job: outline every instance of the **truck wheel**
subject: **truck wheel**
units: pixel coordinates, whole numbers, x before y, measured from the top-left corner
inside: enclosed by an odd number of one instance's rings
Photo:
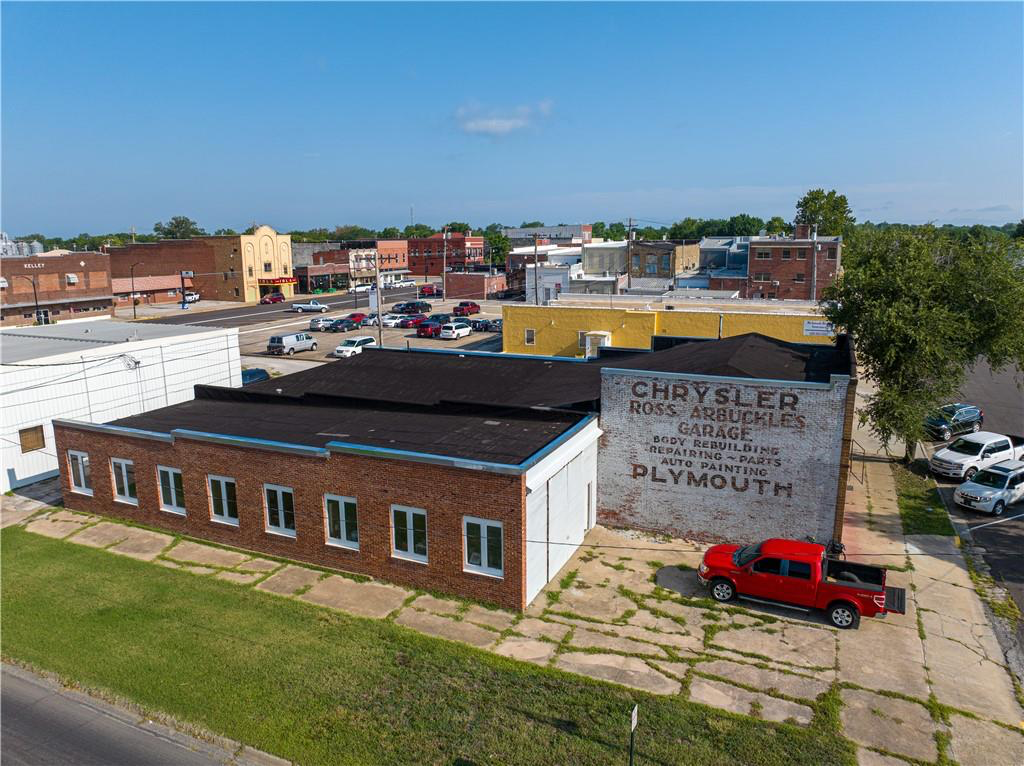
[[[860,616],[858,610],[853,605],[846,603],[833,604],[829,609],[829,619],[832,625],[841,629],[858,628]]]
[[[295,349],[293,348],[289,348],[287,351],[287,355],[292,356],[290,355],[294,355],[295,351]]]
[[[992,516],[1001,516],[1005,509],[1005,505],[1003,501],[1000,500],[995,503],[992,510]]]
[[[977,472],[977,468],[971,467],[965,472],[964,477],[964,481],[970,481],[974,476]]]
[[[327,308],[325,307],[324,307],[320,309],[320,313],[325,313],[327,312]]]
[[[304,309],[300,307],[299,307],[295,309],[297,313],[303,313]]]
[[[941,436],[943,441],[950,441],[952,434],[949,428],[944,428],[941,432]]]
[[[317,343],[313,343],[311,346],[311,350],[314,351],[318,350],[317,349]]]
[[[712,597],[717,601],[723,603],[731,601],[735,595],[735,589],[731,582],[723,578],[718,578],[712,582],[710,590]]]

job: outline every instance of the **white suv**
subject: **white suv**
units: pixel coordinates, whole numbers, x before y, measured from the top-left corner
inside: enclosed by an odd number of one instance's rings
[[[472,329],[468,323],[462,322],[454,322],[454,323],[442,325],[440,336],[443,339],[457,339],[471,335]]]
[[[990,513],[995,516],[1000,516],[1009,505],[1024,500],[1024,462],[1016,460],[1006,460],[979,471],[968,481],[958,487],[954,493],[954,500],[959,506]]]
[[[366,346],[377,346],[376,339],[370,336],[358,336],[349,338],[335,348],[333,355],[339,358],[347,358],[361,353]]]

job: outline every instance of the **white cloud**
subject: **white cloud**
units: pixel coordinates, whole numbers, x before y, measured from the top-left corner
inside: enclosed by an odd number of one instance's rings
[[[552,112],[554,106],[552,100],[546,99],[534,105],[523,105],[511,108],[484,108],[477,104],[460,105],[455,114],[456,122],[460,130],[468,134],[500,137],[535,126],[539,118],[547,118]]]

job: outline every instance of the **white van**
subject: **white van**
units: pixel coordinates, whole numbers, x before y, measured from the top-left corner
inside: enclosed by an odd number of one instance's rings
[[[300,332],[287,335],[273,336],[268,340],[267,353],[282,355],[281,354],[293,355],[296,351],[316,350],[318,346],[317,341],[307,332]]]

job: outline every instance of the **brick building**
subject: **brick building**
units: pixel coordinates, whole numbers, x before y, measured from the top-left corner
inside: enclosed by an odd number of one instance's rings
[[[179,275],[181,271],[193,271],[194,288],[204,299],[246,302],[255,302],[268,293],[281,292],[288,298],[293,295],[296,278],[293,274],[290,235],[280,234],[268,226],[259,226],[250,234],[200,237],[178,240],[163,240],[153,243],[139,243],[109,248],[112,277],[130,278],[133,264],[135,277]]]
[[[689,270],[696,269],[698,265],[700,249],[697,240],[676,241],[662,240],[637,240],[632,243],[630,258],[631,262],[629,272],[632,277],[649,278],[670,278]]]
[[[70,508],[123,518],[229,545],[522,609],[554,578],[596,521],[711,539],[768,537],[776,534],[840,536],[856,380],[850,348],[843,336],[835,346],[805,346],[749,335],[714,341],[659,338],[656,352],[604,348],[591,360],[535,359],[468,352],[369,350],[347,362],[342,376],[330,364],[237,390],[198,385],[194,401],[101,425],[54,421],[66,504]]]
[[[57,251],[53,254],[19,257],[6,257],[0,260],[0,322],[5,326],[44,324],[113,315],[114,303],[111,280],[111,265],[109,256],[105,253]]]
[[[709,290],[738,290],[741,298],[766,298],[773,299],[820,300],[826,287],[834,281],[839,272],[841,261],[842,240],[841,236],[825,237],[812,236],[809,226],[797,224],[793,237],[751,237],[748,246],[746,269],[710,270]]]
[[[447,298],[453,300],[482,300],[495,297],[496,294],[502,293],[507,289],[506,274],[502,272],[497,273],[481,272],[449,272],[446,278]]]
[[[292,246],[301,256],[301,262],[297,260],[294,267],[299,292],[312,292],[317,289],[343,289],[374,282],[376,264],[379,260],[382,286],[410,277],[407,240],[368,239],[321,243],[301,243]]]
[[[580,245],[590,243],[592,239],[592,226],[588,224],[579,225],[566,225],[519,228],[507,228],[502,231],[503,235],[508,238],[513,247],[533,245],[535,241],[540,245],[550,244],[559,245]]]
[[[450,270],[461,271],[470,271],[484,264],[484,237],[458,232],[449,232],[447,236],[447,247],[445,247],[445,235],[441,232],[425,238],[409,238],[408,243],[408,267],[413,277],[441,276],[445,264]]]
[[[142,304],[151,304],[175,302],[181,302],[181,277],[173,274],[164,276],[152,276],[129,278],[112,278],[112,288],[117,304],[131,306],[132,296]],[[184,286],[186,291],[193,290],[193,280],[189,278],[184,278]]]

